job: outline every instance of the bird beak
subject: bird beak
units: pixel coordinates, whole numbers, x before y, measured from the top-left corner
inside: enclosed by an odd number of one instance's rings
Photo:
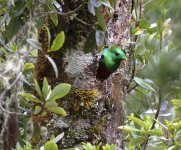
[[[123,61],[128,62],[128,58],[124,58],[126,59],[123,59]]]

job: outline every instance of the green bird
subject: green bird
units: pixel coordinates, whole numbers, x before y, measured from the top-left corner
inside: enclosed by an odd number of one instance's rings
[[[101,58],[99,62],[99,64],[96,75],[96,78],[102,82],[107,79],[110,75],[118,69],[120,64],[122,60],[126,61],[128,60],[126,55],[125,51],[120,48],[120,47],[114,45],[109,48],[110,47],[104,47],[103,50]]]

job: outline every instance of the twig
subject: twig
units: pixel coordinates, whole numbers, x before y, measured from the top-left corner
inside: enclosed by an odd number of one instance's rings
[[[13,82],[7,89],[8,90],[12,88],[19,79],[21,77],[22,73],[21,71]]]
[[[156,122],[156,121],[158,118],[160,112],[162,97],[162,93],[160,89],[159,92],[159,100],[157,110],[155,115],[154,120],[150,129],[150,130],[154,129]],[[146,150],[147,145],[148,141],[148,139],[150,136],[150,135],[149,133],[146,137],[146,140],[144,141],[143,148],[142,150]]]
[[[90,23],[85,22],[82,20],[76,17],[73,18],[75,19],[83,24],[90,26],[94,25],[92,24],[88,24]]]
[[[8,114],[12,114],[23,115],[23,114],[15,112],[11,112],[7,110],[4,108],[3,109],[2,102],[4,97],[7,91],[11,89],[17,82],[20,78],[22,74],[22,73],[21,71],[13,82],[8,88],[3,91],[0,97],[0,109],[4,112]]]
[[[65,12],[50,11],[52,12],[44,12],[43,15],[39,16],[42,17],[43,17],[47,15],[48,14],[54,14],[55,13],[61,16],[67,16],[72,14],[78,11],[79,9],[80,11],[80,8],[84,5],[81,4],[80,6],[75,9],[68,12],[63,13]]]
[[[127,95],[129,93],[136,88],[139,84],[135,84],[133,87],[127,90]]]

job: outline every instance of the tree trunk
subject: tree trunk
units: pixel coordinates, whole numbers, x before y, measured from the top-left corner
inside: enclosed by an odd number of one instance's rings
[[[111,105],[112,111],[108,111],[109,120],[106,124],[105,128],[104,129],[104,133],[106,138],[106,142],[112,144],[110,143],[115,143],[119,146],[120,146],[121,138],[121,133],[118,132],[117,127],[123,124],[124,118],[124,111],[122,105],[122,101],[124,100],[125,96],[125,92],[128,79],[128,64],[121,64],[121,66],[119,70],[113,75],[111,81],[108,82],[112,83],[109,85],[111,94]],[[115,12],[113,16],[109,21],[107,25],[108,33],[108,37],[111,44],[113,44],[120,45],[127,53],[128,55],[129,51],[130,36],[130,32],[131,6],[131,0],[117,0],[117,2],[115,8]]]
[[[57,64],[59,71],[59,78],[55,79],[54,72],[49,62],[44,57],[40,51],[39,53],[35,70],[35,76],[38,80],[42,80],[45,75],[53,86],[60,82],[70,83],[73,86],[70,94],[64,98],[59,100],[59,104],[67,111],[68,115],[67,117],[56,117],[55,115],[49,123],[48,129],[49,135],[57,135],[64,132],[64,137],[59,143],[59,148],[69,148],[78,145],[82,142],[89,142],[96,144],[100,142],[114,144],[120,147],[121,143],[121,133],[118,132],[117,127],[123,124],[124,118],[124,112],[122,106],[122,102],[125,96],[125,88],[127,83],[128,73],[128,64],[122,62],[117,72],[110,76],[108,80],[102,83],[96,79],[96,71],[98,66],[100,54],[96,51],[86,54],[83,51],[84,42],[87,37],[87,33],[91,31],[92,27],[76,20],[71,20],[66,16],[60,16],[60,26],[51,28],[51,36],[62,30],[65,32],[66,40],[63,48],[58,52],[51,54],[51,56]],[[108,41],[112,44],[120,45],[129,54],[129,49],[130,33],[131,0],[117,0],[114,15],[107,20]],[[87,9],[87,6],[83,7],[76,17],[79,18],[90,24],[95,23],[95,18],[91,16]],[[81,2],[73,1],[66,2],[62,7],[63,12],[77,8]],[[40,42],[46,47],[46,43],[45,36],[42,36],[43,32],[40,32]],[[79,29],[80,33],[76,33]]]

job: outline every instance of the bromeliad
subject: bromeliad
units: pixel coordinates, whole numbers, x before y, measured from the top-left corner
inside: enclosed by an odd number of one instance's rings
[[[102,82],[107,79],[110,75],[118,69],[120,64],[122,60],[127,61],[127,59],[125,51],[120,48],[120,47],[114,45],[109,48],[110,47],[105,47],[103,48],[103,52],[100,60],[98,69],[97,70],[96,78]]]

